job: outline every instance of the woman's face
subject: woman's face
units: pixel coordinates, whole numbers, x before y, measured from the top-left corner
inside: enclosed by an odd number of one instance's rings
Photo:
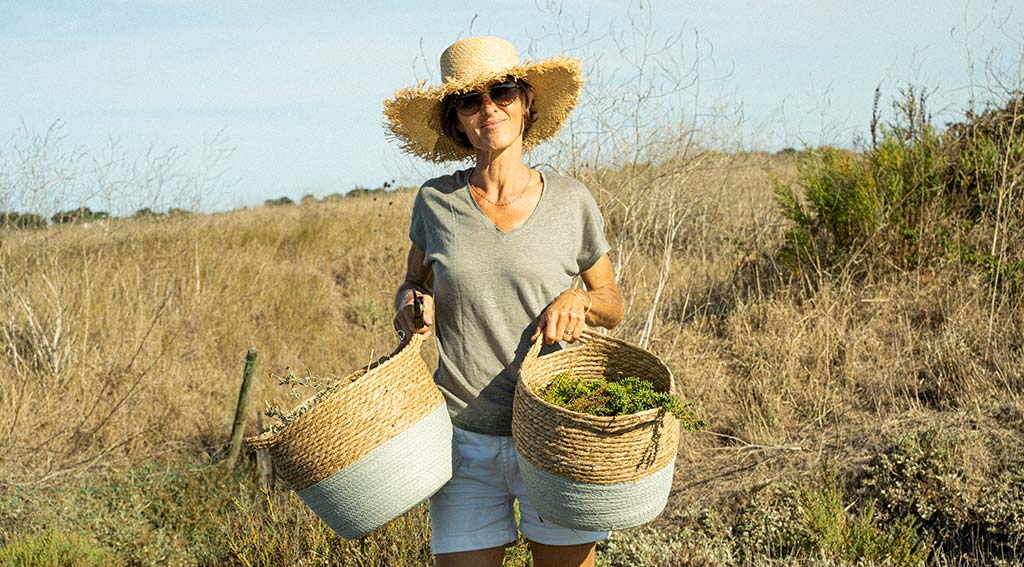
[[[480,109],[472,115],[457,114],[458,128],[466,134],[472,146],[479,151],[494,152],[504,150],[521,138],[524,124],[524,113],[523,98],[521,94],[504,107],[493,100],[488,91],[495,85],[506,81],[494,81],[478,89],[482,98]]]

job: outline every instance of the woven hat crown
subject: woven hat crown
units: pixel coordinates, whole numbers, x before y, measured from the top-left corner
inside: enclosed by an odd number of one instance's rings
[[[520,63],[517,51],[511,43],[498,37],[478,36],[458,41],[447,48],[441,55],[440,62],[442,81],[446,84],[472,84],[482,77],[491,77],[504,71],[517,67]]]
[[[465,38],[449,46],[440,57],[442,84],[428,87],[425,82],[396,91],[394,98],[384,100],[385,125],[405,151],[438,163],[463,160],[474,156],[474,149],[452,138],[445,130],[443,124],[443,103],[446,96],[465,91],[508,76],[523,80],[532,87],[535,95],[531,108],[535,117],[531,127],[523,133],[523,150],[528,151],[537,144],[554,136],[577,104],[583,82],[581,62],[575,57],[557,56],[537,62],[521,62],[514,46],[504,39],[487,36]]]

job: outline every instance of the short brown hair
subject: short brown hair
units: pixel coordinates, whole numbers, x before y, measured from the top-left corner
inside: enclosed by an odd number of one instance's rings
[[[446,96],[442,101],[441,110],[442,127],[445,133],[455,141],[460,146],[472,150],[473,148],[466,134],[457,128],[458,122],[457,112],[454,106],[454,99],[459,93]],[[536,112],[532,104],[535,94],[532,86],[523,79],[509,76],[506,80],[513,80],[520,86],[522,101],[524,106],[525,124],[523,132],[524,137],[536,120]]]

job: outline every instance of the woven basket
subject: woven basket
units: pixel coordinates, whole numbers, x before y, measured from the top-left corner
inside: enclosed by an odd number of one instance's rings
[[[452,477],[452,427],[444,400],[419,352],[422,336],[415,334],[405,347],[349,375],[343,382],[350,382],[320,401],[315,407],[282,429],[245,439],[250,449],[269,449],[278,476],[287,482],[321,519],[337,533],[348,540],[362,537],[400,516],[437,491]]]
[[[666,365],[653,354],[624,341],[586,330],[580,340],[582,346],[539,357],[540,340],[531,347],[522,364],[515,394],[512,429],[522,476],[531,503],[543,519],[570,528],[589,530],[610,530],[637,526],[655,519],[665,507],[671,486],[679,439],[680,423],[671,413],[657,408],[626,416],[594,416],[565,409],[546,402],[537,394],[559,373],[570,370],[574,378],[615,380],[628,376],[635,376],[652,382],[657,391],[673,392],[673,380]]]

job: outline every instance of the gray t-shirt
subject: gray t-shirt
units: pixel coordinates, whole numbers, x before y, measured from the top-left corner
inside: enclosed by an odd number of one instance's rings
[[[473,198],[468,183],[470,170],[463,170],[425,182],[414,199],[409,239],[424,253],[424,265],[433,269],[435,313],[434,331],[440,363],[434,377],[444,395],[455,426],[474,432],[493,435],[511,435],[512,404],[518,367],[530,345],[530,339],[542,310],[572,283],[572,278],[589,268],[610,249],[605,236],[603,218],[589,190],[578,181],[555,174],[541,174],[544,184],[540,201],[529,218],[507,234],[501,231],[485,214]],[[546,345],[542,353],[559,349],[561,344]]]

